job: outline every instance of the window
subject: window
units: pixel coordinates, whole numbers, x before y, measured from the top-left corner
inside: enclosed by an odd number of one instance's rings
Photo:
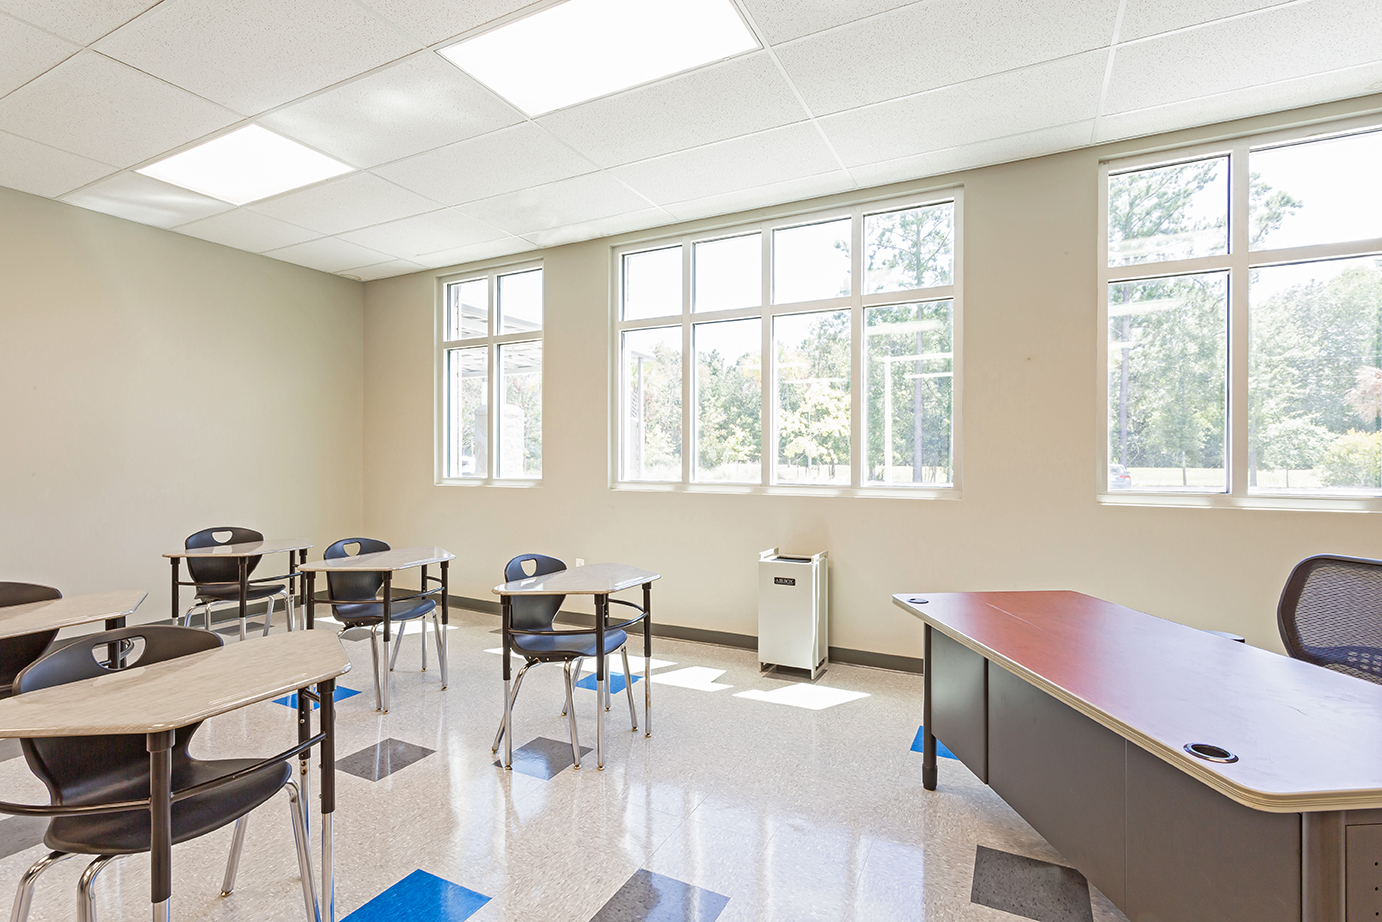
[[[1240,497],[1376,497],[1382,493],[1382,205],[1375,165],[1382,159],[1382,130],[1321,137],[1282,136],[1247,139],[1170,163],[1118,162],[1106,166],[1104,292],[1107,464],[1099,464],[1103,490],[1221,494]]]
[[[772,487],[834,490],[954,490],[958,351],[958,192],[925,199],[865,205],[622,248],[616,251],[617,480],[624,483],[671,483],[733,489]]]
[[[543,271],[541,267],[506,268],[442,281],[440,368],[442,374],[440,471],[442,480],[466,482],[538,480],[542,474],[542,385]]]

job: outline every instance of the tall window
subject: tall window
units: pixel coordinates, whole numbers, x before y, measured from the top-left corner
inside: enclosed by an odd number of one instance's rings
[[[1106,257],[1103,261],[1107,405],[1107,490],[1216,493],[1232,495],[1371,496],[1382,494],[1382,231],[1382,186],[1376,179],[1382,156],[1382,130],[1323,137],[1256,137],[1169,163],[1119,162],[1106,166]]]
[[[615,253],[618,294],[615,306],[618,363],[618,480],[748,487],[953,489],[955,482],[955,427],[959,192],[953,189],[942,196],[865,205],[622,248]]]
[[[542,389],[543,271],[539,265],[519,268],[506,268],[444,281],[441,316],[442,438],[440,465],[443,479],[470,481],[499,480],[535,480],[542,475]]]

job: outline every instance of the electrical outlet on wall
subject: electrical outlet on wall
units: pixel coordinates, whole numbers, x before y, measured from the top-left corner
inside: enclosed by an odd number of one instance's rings
[[[575,566],[581,567],[585,565],[585,559],[577,557],[575,560]]]

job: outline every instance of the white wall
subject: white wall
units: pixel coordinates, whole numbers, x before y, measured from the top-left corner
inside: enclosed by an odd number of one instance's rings
[[[160,555],[200,528],[228,524],[251,526],[267,534],[308,536],[320,546],[358,530],[362,522],[363,303],[360,283],[0,188],[0,579],[54,584],[68,594],[117,588],[150,590],[139,619],[168,617],[169,565]],[[287,558],[277,557],[260,565],[282,567]]]
[[[545,250],[547,306],[543,483],[532,489],[434,485],[433,434],[435,272],[365,284],[365,521],[368,532],[394,543],[437,543],[454,551],[453,592],[488,599],[507,558],[525,551],[634,564],[664,574],[654,591],[655,615],[668,623],[747,634],[756,633],[755,555],[770,546],[831,553],[831,645],[908,656],[921,655],[920,625],[890,604],[890,593],[911,591],[1072,588],[1199,627],[1237,631],[1256,644],[1277,649],[1275,603],[1290,567],[1304,556],[1326,552],[1382,557],[1382,516],[1332,512],[1112,506],[1097,503],[1094,484],[1099,440],[1096,257],[1098,160],[1112,152],[1208,138],[1210,129],[1115,148],[1091,149],[954,175],[965,187],[963,498],[957,501],[669,493],[609,489],[610,247],[626,237]],[[1265,128],[1349,110],[1348,104],[1217,129]]]

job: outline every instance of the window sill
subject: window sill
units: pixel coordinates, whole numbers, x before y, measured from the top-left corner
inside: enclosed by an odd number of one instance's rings
[[[542,485],[542,479],[523,480],[470,478],[440,478],[435,481],[435,486],[484,487],[512,488],[523,489],[536,488]]]
[[[1096,498],[1101,505],[1120,506],[1215,508],[1321,512],[1382,512],[1382,496],[1358,497],[1339,496],[1263,495],[1238,496],[1223,494],[1150,493],[1142,492],[1120,491],[1097,493]]]
[[[960,500],[962,495],[957,488],[862,488],[835,486],[733,484],[644,482],[613,482],[610,489],[621,492],[671,493],[734,495],[774,495],[825,498],[853,498],[931,500]]]

